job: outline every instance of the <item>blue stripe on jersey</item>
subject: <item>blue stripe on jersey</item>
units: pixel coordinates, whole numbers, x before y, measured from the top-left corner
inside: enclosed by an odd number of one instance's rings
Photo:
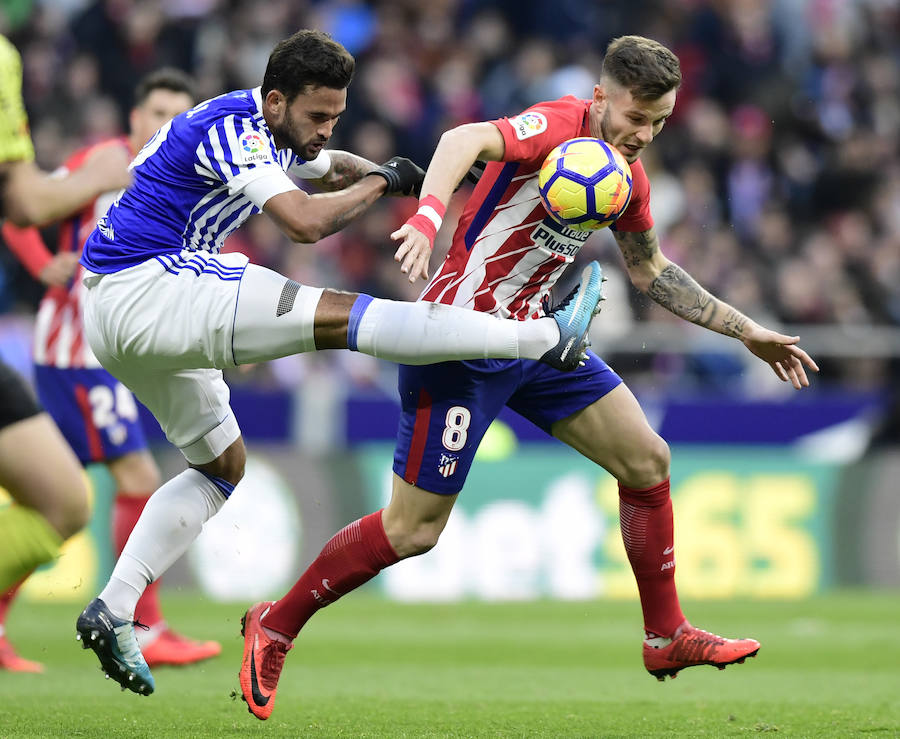
[[[234,116],[229,116],[217,123],[214,130],[218,138],[214,142],[220,147],[223,154],[226,152],[232,152],[238,141],[239,135],[234,133],[235,123]],[[238,175],[240,171],[238,167],[225,156],[225,162],[230,168],[230,179]],[[229,128],[234,140],[233,145],[228,135],[229,130]],[[211,134],[211,141],[213,139]]]
[[[243,267],[231,268],[224,266],[217,262],[203,259],[195,254],[183,263],[186,268],[194,264],[201,272],[208,272],[216,275],[224,279],[234,279],[236,274],[238,280],[244,269]]]
[[[500,200],[503,194],[511,182],[515,173],[519,167],[518,162],[509,162],[504,165],[487,195],[472,220],[464,238],[467,251],[470,251],[475,242]]]
[[[285,170],[298,163],[298,157],[288,150],[277,150],[262,113],[260,91],[238,90],[204,102],[174,119],[151,138],[132,163],[133,183],[109,209],[85,244],[81,262],[90,271],[101,273],[117,272],[163,254],[176,255],[184,249],[218,254],[226,237],[260,209],[244,195],[242,185],[229,192],[229,182],[235,177],[252,171],[256,173],[273,166]],[[242,147],[241,136],[255,133],[259,140],[245,139]],[[256,158],[263,152],[272,153],[268,161]]]
[[[214,261],[205,259],[198,254],[192,254],[190,258],[186,260],[182,256],[174,257],[170,255],[158,255],[154,257],[169,273],[177,275],[181,270],[190,270],[196,275],[207,274],[215,276],[224,281],[237,281],[241,280],[245,267],[229,267]]]
[[[208,194],[208,199],[200,201],[195,209],[191,212],[183,234],[183,243],[189,248],[206,250],[205,244],[207,231],[212,222],[206,218],[213,213],[229,199],[229,192],[223,187]]]
[[[241,203],[233,204],[230,209],[223,211],[215,223],[213,231],[218,234],[218,238],[222,241],[235,230],[251,215],[260,211],[249,201],[241,208]]]
[[[355,301],[351,308],[348,320],[347,345],[349,350],[357,352],[357,336],[361,319],[366,310],[373,299],[370,295],[360,294]]]

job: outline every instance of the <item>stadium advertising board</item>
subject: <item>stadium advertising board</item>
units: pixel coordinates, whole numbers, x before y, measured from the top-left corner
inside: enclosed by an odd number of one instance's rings
[[[493,459],[477,460],[437,548],[425,555],[402,562],[383,573],[379,580],[387,595],[402,600],[578,598],[633,598],[638,595],[619,534],[617,482],[604,471],[566,448],[527,444]],[[679,592],[685,598],[801,598],[832,583],[831,552],[837,476],[836,466],[806,461],[783,449],[680,447],[673,450],[672,482]],[[390,486],[390,446],[373,445],[360,452],[371,509],[386,502]]]

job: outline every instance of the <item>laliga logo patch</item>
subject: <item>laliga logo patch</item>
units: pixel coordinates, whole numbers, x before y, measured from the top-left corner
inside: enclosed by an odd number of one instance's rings
[[[270,152],[266,141],[259,133],[250,131],[242,134],[239,140],[239,144],[241,151],[241,159],[244,164],[249,164],[257,162],[261,162],[270,161]]]
[[[511,120],[518,139],[522,140],[538,134],[546,130],[547,126],[547,122],[546,118],[543,114],[536,112],[529,112],[516,117]]]

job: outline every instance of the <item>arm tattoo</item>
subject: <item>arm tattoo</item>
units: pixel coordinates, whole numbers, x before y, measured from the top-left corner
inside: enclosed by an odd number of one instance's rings
[[[674,264],[669,264],[650,284],[647,294],[655,301],[675,314],[689,321],[708,328],[716,311],[716,300],[681,268]]]
[[[746,324],[749,319],[733,308],[729,308],[728,312],[722,321],[722,327],[725,334],[739,339],[743,338]]]
[[[331,161],[331,168],[322,178],[316,181],[321,189],[327,191],[334,191],[344,189],[361,179],[376,166],[373,163],[363,158],[345,151],[330,151]]]
[[[330,235],[339,231],[365,211],[378,196],[374,196],[372,200],[368,200],[358,203],[346,211],[336,214],[328,221],[323,224],[323,236]]]
[[[676,315],[696,324],[738,339],[743,338],[748,318],[735,309],[719,301],[703,288],[687,273],[677,265],[670,263],[652,282],[647,293],[653,300]],[[722,309],[726,311],[724,316],[719,315]]]
[[[658,239],[652,230],[641,232],[613,232],[615,238],[624,257],[627,268],[637,267],[643,262],[651,260],[659,248]]]

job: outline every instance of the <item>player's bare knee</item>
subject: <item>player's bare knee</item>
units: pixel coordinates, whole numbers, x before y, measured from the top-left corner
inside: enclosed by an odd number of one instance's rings
[[[232,485],[237,485],[244,475],[246,460],[246,451],[242,439],[239,438],[212,462],[199,465],[192,465],[206,474],[223,479]]]
[[[660,483],[669,476],[671,456],[668,444],[658,435],[654,434],[645,444],[635,448],[629,456],[622,460],[622,473],[618,476],[620,482],[630,488],[641,490],[652,487]]]
[[[404,553],[400,556],[415,556],[423,554],[431,550],[437,543],[441,533],[442,529],[430,522],[430,523],[420,525],[408,533],[403,544]]]
[[[108,468],[116,483],[118,491],[126,495],[138,495],[142,497],[156,490],[162,484],[159,469],[148,451],[144,450],[137,452],[130,452],[108,463]]]
[[[81,482],[77,484],[73,483],[54,507],[52,517],[47,516],[48,520],[64,540],[69,538],[83,529],[89,523],[91,514],[88,493],[85,487]]]
[[[432,521],[428,522],[410,522],[405,525],[386,526],[386,534],[394,550],[401,559],[426,553],[436,545],[444,526]]]

